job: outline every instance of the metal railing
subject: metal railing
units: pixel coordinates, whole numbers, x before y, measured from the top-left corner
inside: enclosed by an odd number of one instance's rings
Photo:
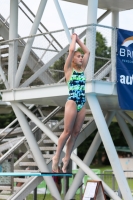
[[[105,170],[103,174],[100,174],[100,178],[111,187],[114,191],[118,191],[119,189],[116,178],[112,170]],[[124,173],[128,183],[129,187],[132,193],[133,191],[133,170],[123,170]]]
[[[33,49],[35,53],[38,57],[41,57],[42,53],[42,48],[40,45],[42,45],[42,40],[43,40],[42,36],[50,36],[52,35],[57,41],[60,40],[60,42],[63,48],[60,52],[55,52],[53,48],[53,51],[48,51],[47,46],[42,47],[47,51],[47,52],[42,58],[42,62],[45,63],[34,75],[30,75],[30,71],[29,74],[31,77],[27,79],[26,83],[21,86],[28,86],[29,83],[32,87],[32,83],[42,74],[40,73],[47,71],[48,74],[52,76],[53,74],[53,79],[57,82],[59,82],[62,77],[62,72],[58,71],[59,72],[50,73],[50,70],[52,70],[52,67],[55,63],[57,61],[63,56],[64,56],[64,63],[65,61],[65,55],[67,52],[69,47],[66,35],[64,29],[60,29],[60,30],[53,31],[31,35],[23,37],[15,38],[12,40],[8,40],[0,42],[0,45],[7,44],[14,41],[20,41],[31,38],[35,38],[34,44],[33,42],[34,49]],[[114,50],[116,46],[115,41],[111,41],[112,36],[112,32],[113,32],[115,36],[116,30],[116,29],[112,27],[99,25],[100,24],[86,24],[86,25],[71,27],[69,29],[70,32],[76,32],[82,40],[84,40],[86,36],[86,31],[88,28],[95,27],[97,31],[101,33],[99,34],[103,34],[103,38],[107,41],[107,45],[111,45],[111,46],[107,46],[110,48],[114,48]],[[115,73],[111,73],[114,77],[113,79],[111,75],[110,74],[114,65],[112,64],[111,53],[110,51],[110,55],[103,54],[103,56],[96,55],[93,59],[94,59],[95,67],[93,77],[94,80],[95,78],[95,73],[100,70],[104,65],[104,69],[100,71],[102,79],[102,80],[106,80],[107,77],[111,77],[114,81],[115,79]],[[109,59],[111,64],[110,67],[108,65]],[[104,76],[104,70],[108,73],[105,73],[106,79]],[[106,71],[106,67],[110,69]],[[59,69],[54,69],[53,67],[53,70],[61,70]],[[114,54],[115,56],[115,52],[111,52]],[[112,47],[113,44],[115,47]],[[62,69],[63,71],[63,67],[62,65]],[[56,80],[55,80],[55,76],[56,76]],[[39,84],[36,85],[40,85],[40,82]]]

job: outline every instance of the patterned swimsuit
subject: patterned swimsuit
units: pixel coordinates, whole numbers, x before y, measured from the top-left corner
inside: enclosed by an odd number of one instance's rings
[[[71,100],[75,101],[75,102],[77,106],[77,112],[79,112],[81,110],[85,103],[86,102],[85,97],[85,84],[86,80],[84,74],[84,72],[78,72],[74,70],[73,71],[73,72],[70,78],[70,79],[67,84],[68,84],[69,94],[69,98],[68,96],[67,100]]]

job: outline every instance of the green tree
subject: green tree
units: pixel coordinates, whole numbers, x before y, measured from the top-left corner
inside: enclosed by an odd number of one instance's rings
[[[0,128],[4,128],[16,118],[14,112],[12,112],[8,114],[1,114],[0,117]]]
[[[108,47],[107,44],[106,38],[99,32],[97,32],[96,35],[96,49],[95,53],[96,57],[101,57],[102,58],[103,58],[103,59],[102,59],[98,58],[96,58],[95,63],[95,71],[96,71],[102,67],[107,61],[108,60],[106,60],[108,58],[112,57],[111,56],[111,47]],[[107,58],[105,59],[104,61],[104,58],[105,58]]]
[[[51,66],[50,69],[51,72],[54,79],[54,80],[58,81],[62,78],[64,77],[64,69],[65,59],[65,55],[61,57],[60,56],[59,60],[58,60],[54,63],[55,64]]]
[[[94,71],[96,72],[98,70],[110,59],[111,55],[111,47],[108,47],[107,45],[107,41],[105,37],[99,32],[96,32],[96,45],[95,56],[96,56],[95,63],[95,69]],[[80,48],[78,48],[78,52],[79,50],[82,54],[83,52],[81,48]],[[86,44],[86,37],[84,40],[84,44]]]

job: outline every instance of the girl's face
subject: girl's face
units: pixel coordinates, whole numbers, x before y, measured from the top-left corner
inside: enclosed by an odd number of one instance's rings
[[[82,66],[83,59],[83,55],[79,52],[75,52],[73,59],[73,63],[77,65],[78,66]]]

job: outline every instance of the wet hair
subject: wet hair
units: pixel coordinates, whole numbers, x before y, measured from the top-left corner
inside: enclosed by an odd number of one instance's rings
[[[79,53],[83,56],[81,57],[85,56],[78,50],[77,49],[74,53],[74,55],[77,53]]]
[[[74,55],[77,53],[82,53],[80,51],[76,50],[74,53]]]

